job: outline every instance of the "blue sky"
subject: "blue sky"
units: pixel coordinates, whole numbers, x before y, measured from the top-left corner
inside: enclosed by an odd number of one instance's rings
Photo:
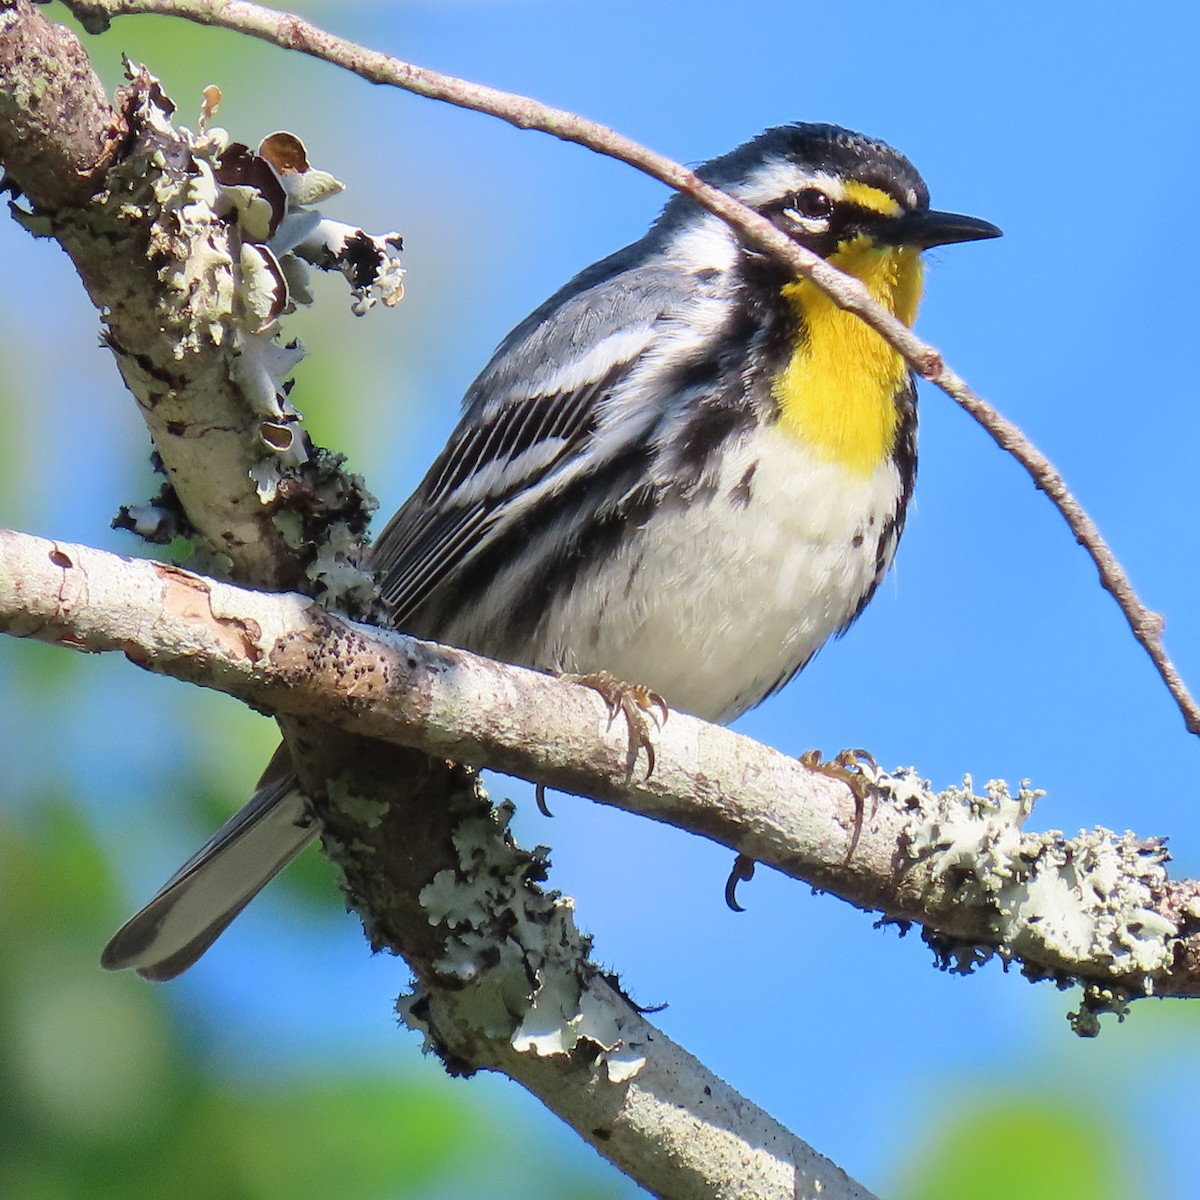
[[[1200,688],[1196,458],[1200,421],[1196,359],[1200,110],[1196,11],[1183,3],[1030,5],[794,5],[442,2],[305,6],[302,10],[336,31],[417,62],[578,110],[687,163],[722,152],[766,126],[796,119],[830,120],[890,140],[925,174],[935,206],[980,215],[1005,229],[1004,240],[934,251],[918,330],[1051,457],[1098,522],[1147,602],[1165,614],[1168,649]],[[730,854],[676,832],[562,796],[550,824],[523,803],[518,832],[553,847],[554,884],[577,898],[580,921],[639,1002],[670,1002],[659,1023],[724,1077],[867,1183],[885,1189],[940,1120],[970,1099],[1025,1088],[1064,1106],[1097,1107],[1125,1125],[1129,1158],[1152,1164],[1145,1194],[1183,1200],[1188,1142],[1172,1113],[1197,1111],[1197,1018],[1178,1004],[1143,1004],[1094,1043],[1076,1041],[1062,1016],[1077,1001],[989,967],[968,980],[937,975],[917,938],[873,929],[871,918],[764,871],[741,892],[746,914],[729,914],[721,897]],[[783,693],[740,721],[740,729],[787,752],[865,745],[886,765],[912,764],[935,782],[1027,777],[1047,792],[1031,824],[1073,830],[1095,824],[1171,836],[1178,874],[1200,873],[1192,773],[1199,750],[1063,523],[1015,464],[942,394],[923,390],[919,487],[896,569],[862,620]],[[227,95],[220,121],[247,142],[280,127],[302,135],[314,161],[350,185],[335,214],[405,234],[409,295],[399,310],[355,321],[334,284],[297,326],[315,354],[299,371],[295,400],[363,472],[388,512],[402,501],[454,422],[460,394],[506,331],[577,269],[638,236],[666,198],[663,187],[581,149],[358,81],[266,47],[247,47],[178,25],[172,37],[192,39],[163,77],[186,115],[212,79]],[[23,448],[0,492],[0,524],[138,552],[106,527],[111,512],[147,489],[142,435],[61,256],[0,222],[0,264],[22,287],[0,289],[0,351],[31,406],[4,419]],[[243,1062],[256,1046],[284,1047],[316,1012],[334,1024],[326,1054],[388,1055],[400,1071],[420,1069],[416,1039],[392,1031],[386,1000],[405,980],[396,963],[365,959],[349,919],[335,932],[283,928],[265,902],[178,989],[216,1061]],[[153,827],[173,766],[134,747],[116,753],[117,721],[81,707],[53,717],[80,790],[95,795],[114,849],[123,841],[131,895],[142,896],[173,868],[185,834]],[[123,705],[169,742],[182,704],[168,685],[115,665],[98,668],[95,691],[119,687]],[[202,701],[200,757],[271,741],[217,697]],[[130,17],[92,48],[111,61],[147,36]],[[314,957],[342,983],[298,1004],[294,985],[312,979]],[[241,758],[217,774],[236,796],[255,775]],[[542,1119],[500,1083],[487,1084],[534,1123]]]

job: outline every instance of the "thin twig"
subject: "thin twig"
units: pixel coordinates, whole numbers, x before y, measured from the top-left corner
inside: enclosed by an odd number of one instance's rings
[[[875,301],[859,279],[845,274],[795,242],[759,214],[698,178],[693,172],[603,125],[523,96],[480,85],[408,63],[335,36],[295,16],[239,0],[66,0],[66,5],[91,32],[103,31],[113,16],[148,13],[173,15],[198,23],[237,31],[342,67],[374,83],[390,85],[432,99],[497,117],[521,129],[536,129],[626,163],[681,192],[726,221],[748,243],[774,256],[781,264],[811,280],[839,305],[875,329],[920,375],[945,392],[979,422],[1001,448],[1016,458],[1057,508],[1098,569],[1101,585],[1111,594],[1175,700],[1189,732],[1200,735],[1200,709],[1162,645],[1163,619],[1140,601],[1129,578],[1092,521],[1046,457],[1013,425],[977,394],[945,364],[941,354]]]

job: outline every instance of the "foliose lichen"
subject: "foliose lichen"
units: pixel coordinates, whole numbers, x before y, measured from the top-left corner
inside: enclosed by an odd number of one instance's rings
[[[945,969],[967,973],[994,956],[1018,964],[1026,977],[1084,987],[1083,1004],[1071,1018],[1078,1033],[1094,1034],[1098,1012],[1124,1013],[1129,998],[1153,994],[1155,979],[1171,969],[1179,928],[1159,911],[1158,900],[1165,892],[1167,851],[1163,841],[1097,828],[1067,839],[1060,830],[1026,833],[1023,827],[1041,793],[1023,781],[1014,796],[1002,780],[989,780],[979,796],[968,775],[962,785],[936,792],[911,769],[888,773],[868,768],[872,785],[910,814],[907,854],[924,866],[929,883],[928,905],[934,912],[965,908],[984,914],[988,937],[969,941],[928,929],[925,936]]]

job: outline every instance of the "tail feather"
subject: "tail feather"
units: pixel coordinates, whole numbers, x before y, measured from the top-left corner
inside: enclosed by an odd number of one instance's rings
[[[173,978],[192,965],[259,891],[316,837],[317,830],[306,809],[306,802],[292,775],[288,775],[264,781],[252,799],[170,878],[157,895],[116,933],[103,952],[100,965],[111,970],[134,968],[141,976],[155,981]]]

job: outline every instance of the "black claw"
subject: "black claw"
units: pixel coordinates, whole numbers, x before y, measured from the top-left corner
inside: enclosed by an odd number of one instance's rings
[[[848,850],[843,865],[848,865],[853,858],[859,844],[865,821],[865,807],[863,794],[859,788],[851,785],[851,789],[855,802],[855,813],[854,826]]]
[[[661,726],[665,724],[669,716],[669,709],[665,700],[659,693],[647,690],[645,698],[647,702],[647,709],[657,709],[661,714],[661,720],[657,723]]]
[[[844,756],[852,760],[844,765],[858,767],[865,763],[874,771],[878,771],[878,763],[870,752],[860,747],[843,751],[840,757]]]
[[[654,748],[652,744],[648,739],[643,739],[641,744],[645,751],[647,756],[646,780],[650,778],[654,771],[656,761]]]
[[[535,785],[535,799],[536,805],[540,813],[546,817],[552,819],[554,815],[546,803],[546,790],[545,785],[539,783]]]
[[[756,864],[754,860],[743,854],[739,853],[735,861],[725,885],[724,894],[726,904],[734,912],[744,912],[745,908],[738,903],[736,896],[736,890],[739,883],[744,881],[748,882],[753,878]]]

